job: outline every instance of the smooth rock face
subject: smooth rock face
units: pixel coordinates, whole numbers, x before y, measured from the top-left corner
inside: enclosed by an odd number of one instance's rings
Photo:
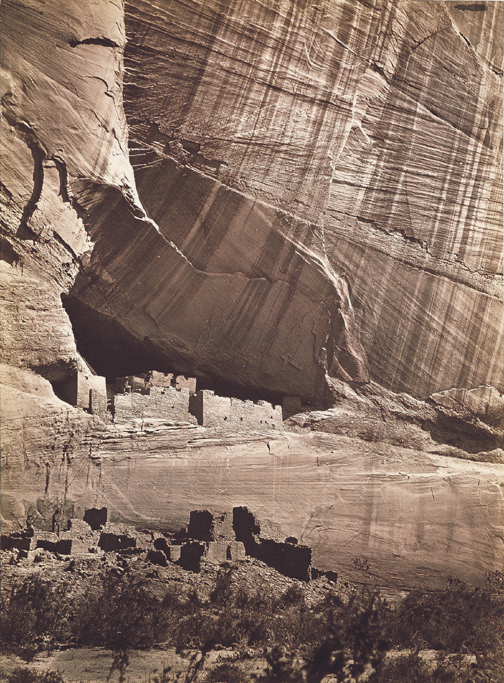
[[[128,160],[126,124],[122,106],[122,49],[125,39],[122,9],[113,3],[35,2],[8,0],[2,4],[2,140],[1,185],[3,210],[1,220],[2,254],[2,330],[7,332],[2,342],[2,361],[16,367],[33,368],[52,381],[60,380],[69,375],[80,362],[68,317],[61,305],[61,293],[68,291],[92,246],[73,197],[72,183],[79,175],[134,192],[134,176]]]
[[[502,266],[502,4],[486,2],[484,11],[474,11],[469,3],[418,2],[398,3],[378,2],[266,3],[172,2],[152,3],[134,0],[126,4],[126,59],[125,109],[130,125],[132,157],[141,196],[151,216],[196,268],[206,273],[258,275],[270,280],[281,270],[289,281],[298,271],[295,260],[282,256],[291,249],[307,248],[346,281],[357,332],[352,335],[364,348],[371,377],[385,386],[422,396],[455,386],[503,385],[502,294]],[[204,321],[210,340],[216,338],[212,323],[218,315],[224,328],[229,319],[256,323],[263,331],[274,314],[261,288],[255,292],[251,283],[237,310],[230,304]],[[305,307],[292,296],[285,316],[296,325],[296,337],[301,343],[293,362],[304,367],[307,380],[320,381],[314,372],[322,352],[337,336],[342,323],[330,326],[328,340],[307,350]],[[254,339],[245,348],[248,356],[277,357],[277,350]],[[218,285],[221,297],[235,296],[237,285],[232,277]],[[292,343],[280,324],[273,329],[279,346],[287,350]],[[329,347],[328,355],[337,357],[350,377],[362,379],[362,371],[355,373],[355,352],[349,369]],[[242,354],[243,342],[230,336],[227,347]],[[223,190],[220,183],[236,189],[237,196]],[[341,368],[328,365],[329,374],[337,375]],[[169,281],[180,291],[176,273]],[[215,180],[196,174],[194,168]],[[324,314],[313,312],[319,322]]]
[[[144,528],[177,531],[187,523],[191,512],[203,506],[214,513],[231,512],[233,507],[246,506],[264,527],[274,529],[270,536],[281,542],[291,535],[312,549],[314,567],[338,572],[342,578],[395,587],[444,587],[447,575],[482,585],[486,572],[502,569],[504,528],[503,466],[454,459],[379,443],[367,443],[357,439],[325,434],[263,433],[259,438],[195,428],[158,430],[154,433],[130,430],[122,434],[103,434],[69,450],[69,462],[53,461],[45,493],[34,461],[25,473],[22,500],[36,517],[35,525],[43,524],[43,513],[51,515],[64,490],[68,516],[82,517],[89,504],[108,508],[112,522],[129,522]],[[85,453],[92,449],[93,460]]]
[[[420,396],[457,387],[504,386],[502,350],[502,117],[502,4],[487,3],[477,11],[468,3],[324,0],[316,6],[297,2],[143,2],[82,4],[9,0],[2,4],[4,120],[3,194],[8,209],[3,224],[6,260],[14,270],[8,279],[28,276],[42,282],[57,331],[41,331],[37,358],[13,350],[6,360],[22,367],[38,367],[50,380],[61,379],[78,359],[74,349],[63,352],[69,328],[58,297],[66,292],[95,317],[85,333],[97,346],[109,323],[118,325],[144,351],[179,369],[253,390],[299,396],[320,403],[330,399],[327,377],[364,382],[371,378],[387,387]],[[18,298],[7,288],[6,299],[14,309]],[[97,355],[96,363],[106,365],[109,357]],[[62,344],[61,361],[53,348]]]

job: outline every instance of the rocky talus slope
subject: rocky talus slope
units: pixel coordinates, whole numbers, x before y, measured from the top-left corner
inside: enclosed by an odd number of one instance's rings
[[[2,1],[1,277],[2,520],[9,528],[24,523],[30,514],[43,527],[57,506],[80,513],[85,507],[106,504],[119,521],[173,527],[194,508],[245,505],[310,545],[324,566],[350,572],[369,565],[375,581],[426,584],[447,573],[478,581],[504,560],[503,438],[502,151],[502,3],[369,0],[273,1],[166,0],[144,1],[6,0]],[[168,424],[118,426],[62,402],[51,387],[87,365],[109,378],[156,368],[190,373],[208,386],[263,399],[295,394],[317,411],[297,416],[282,433],[236,432]]]

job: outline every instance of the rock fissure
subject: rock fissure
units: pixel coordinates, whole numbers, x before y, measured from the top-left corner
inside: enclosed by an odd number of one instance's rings
[[[111,39],[107,37],[102,36],[102,37],[91,38],[81,39],[83,40],[73,39],[69,40],[69,45],[73,48],[77,47],[81,45],[95,45],[107,47],[112,48],[117,48],[121,49],[123,47]]]

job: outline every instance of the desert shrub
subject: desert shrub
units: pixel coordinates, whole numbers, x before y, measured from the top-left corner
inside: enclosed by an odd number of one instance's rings
[[[365,591],[351,595],[347,604],[340,604],[338,611],[330,609],[324,635],[306,662],[307,678],[308,683],[319,683],[329,674],[335,676],[337,681],[358,681],[365,672],[369,681],[374,681],[381,670],[384,655],[389,646],[384,636],[384,627],[381,609],[383,604],[378,593]]]
[[[124,650],[128,648],[148,648],[165,638],[168,628],[170,610],[165,602],[165,609],[161,609],[163,603],[148,591],[145,580],[129,575],[118,577],[111,574],[106,574],[101,585],[94,592],[90,593],[81,601],[72,626],[72,635],[76,644],[82,646],[103,646],[117,650]]]
[[[488,653],[492,651],[502,638],[504,631],[504,598],[498,591],[470,587],[462,582],[452,580],[450,587],[446,590],[429,593],[418,591],[411,592],[390,615],[388,634],[394,645],[401,648],[444,650],[450,652]]]
[[[56,641],[63,640],[68,629],[69,613],[65,598],[70,589],[68,583],[56,585],[36,575],[29,576],[20,584],[14,586],[8,596],[3,596],[0,614],[0,644],[5,648],[15,650],[27,660],[31,659],[36,652],[42,649],[50,649]]]
[[[125,669],[125,654],[129,648],[148,648],[160,642],[182,649],[192,648],[203,653],[216,646],[247,646],[268,652],[268,680],[319,682],[330,672],[340,681],[356,681],[367,675],[371,683],[398,682],[407,666],[415,667],[408,681],[421,683],[429,677],[439,683],[465,683],[465,668],[452,659],[443,661],[434,673],[429,674],[421,660],[398,658],[384,661],[384,652],[388,647],[411,650],[434,649],[441,652],[477,654],[477,668],[472,674],[474,683],[500,683],[504,678],[504,577],[498,573],[490,575],[485,589],[471,588],[453,579],[447,590],[429,593],[413,591],[392,609],[372,590],[355,590],[343,596],[332,590],[315,606],[308,605],[304,584],[293,582],[282,595],[275,594],[268,583],[257,586],[236,585],[232,571],[222,571],[218,575],[208,600],[204,602],[195,590],[183,592],[174,587],[167,589],[163,598],[152,593],[146,580],[133,572],[118,576],[112,572],[98,575],[92,583],[78,586],[68,578],[55,583],[31,575],[14,588],[5,599],[0,618],[0,635],[4,648],[27,654],[51,648],[57,643],[81,646],[104,646],[116,650],[118,671]],[[271,650],[273,644],[281,645],[282,650]],[[304,667],[299,666],[300,656],[304,661]]]
[[[285,592],[280,599],[280,605],[285,606],[295,605],[298,606],[305,604],[305,595],[304,591],[302,587],[296,584],[292,584]]]
[[[227,571],[220,571],[217,576],[214,588],[210,595],[210,600],[212,603],[221,605],[226,603],[230,598],[233,592],[232,585],[233,573],[232,569]]]
[[[302,667],[291,654],[285,653],[281,647],[275,646],[270,652],[266,653],[267,668],[265,673],[257,679],[259,683],[304,683],[305,679]]]
[[[4,599],[0,619],[0,639],[3,647],[23,653],[51,649],[55,642],[80,646],[103,646],[118,650],[130,648],[146,648],[165,638],[174,603],[173,595],[163,601],[151,595],[143,581],[130,575],[119,577],[107,572],[103,578],[84,592],[77,594],[69,580],[55,584],[35,576],[29,576]]]
[[[17,667],[12,673],[7,676],[7,683],[64,683],[64,680],[60,673],[53,671],[37,672],[25,667]]]
[[[432,683],[432,675],[426,663],[419,657],[417,653],[411,653],[391,658],[383,665],[379,675],[376,679],[377,683],[405,683],[406,680],[409,683]]]
[[[243,683],[244,679],[244,673],[241,668],[241,667],[234,663],[230,662],[224,662],[214,667],[211,671],[207,673],[205,679],[204,678],[205,683]]]

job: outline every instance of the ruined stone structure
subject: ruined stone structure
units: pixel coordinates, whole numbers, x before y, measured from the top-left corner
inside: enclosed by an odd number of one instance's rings
[[[195,377],[188,377],[184,375],[175,375],[172,373],[166,373],[153,370],[139,375],[132,375],[116,378],[114,387],[116,392],[121,393],[137,392],[146,393],[152,387],[165,388],[188,389],[190,393],[195,393],[197,381]]]
[[[237,541],[242,542],[248,555],[259,559],[283,574],[300,580],[309,581],[312,575],[312,551],[310,547],[305,545],[298,545],[294,538],[290,537],[283,542],[272,538],[265,538],[261,536],[261,527],[254,514],[245,507],[234,507],[233,512],[233,526]]]
[[[107,524],[108,511],[106,507],[99,508],[101,509],[93,508],[85,509],[84,514],[83,521],[89,525],[93,530],[98,530]]]
[[[144,374],[139,376],[130,376],[120,377],[116,378],[114,388],[116,392],[121,393],[128,393],[133,391],[140,392],[144,392],[148,389],[148,384],[146,381],[146,375]]]
[[[193,424],[197,423],[196,417],[189,412],[189,404],[190,392],[188,388],[177,389],[170,387],[165,388],[154,386],[146,388],[143,393],[133,391],[128,393],[116,394],[112,400],[114,422],[122,422],[134,419],[156,418],[176,421],[187,422]]]
[[[115,393],[112,399],[112,410],[115,422],[123,422],[135,419],[162,419],[185,422],[196,424],[196,418],[190,411],[190,397],[196,390],[196,378],[155,371],[150,371],[138,376],[129,376],[117,378],[114,385]]]
[[[201,390],[196,393],[196,378],[152,371],[143,375],[118,378],[115,383],[116,394],[112,397],[112,409],[115,422],[123,422],[135,419],[164,419],[198,424],[207,427],[228,427],[234,429],[282,428],[282,408],[263,401],[255,402],[236,398],[219,396],[210,390]]]
[[[198,424],[208,427],[230,426],[234,428],[242,428],[247,427],[248,429],[267,428],[282,429],[282,408],[271,404],[265,401],[244,401],[236,398],[219,396],[210,390],[200,390],[191,400],[191,412],[196,416]]]
[[[105,377],[94,374],[90,370],[86,372],[77,371],[63,381],[56,383],[55,389],[60,397],[68,403],[81,408],[91,413],[104,418],[107,413],[107,394]]]
[[[101,501],[129,521],[186,518],[194,507],[224,508],[232,499],[284,524],[284,533],[311,539],[318,563],[352,573],[354,556],[370,556],[375,577],[401,585],[426,584],[446,575],[478,580],[503,565],[502,520],[503,281],[502,276],[502,45],[504,2],[467,2],[322,0],[316,3],[277,0],[124,2],[3,0],[2,7],[2,150],[0,295],[2,435],[2,521],[14,528],[32,512],[48,521],[53,499],[86,508]],[[151,367],[171,367],[205,379],[205,386],[239,386],[241,394],[299,396],[306,405],[354,403],[364,437],[327,440],[322,458],[319,434],[286,435],[282,443],[254,439],[241,450],[201,439],[197,459],[191,433],[182,459],[178,434],[135,439],[124,429],[111,437],[92,414],[103,409],[103,388],[73,376],[84,360],[101,375],[119,376]],[[369,427],[367,407],[382,398],[388,424]],[[413,454],[411,438],[389,436],[404,425],[424,428]],[[368,445],[386,438],[391,448],[382,457]],[[52,393],[61,385],[70,395],[70,406]],[[157,449],[167,456],[163,464],[148,455]],[[464,448],[452,468],[446,458]],[[200,420],[212,419],[202,403]]]

